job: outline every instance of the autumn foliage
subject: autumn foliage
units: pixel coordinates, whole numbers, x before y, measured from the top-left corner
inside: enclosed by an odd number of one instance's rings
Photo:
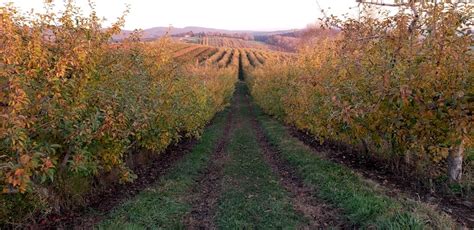
[[[46,5],[50,9],[44,14],[21,15],[11,4],[0,8],[0,192],[0,220],[16,218],[13,213],[20,203],[34,196],[36,201],[47,203],[61,192],[60,179],[72,176],[92,177],[114,170],[120,172],[121,181],[131,181],[135,176],[123,161],[132,149],[141,148],[159,153],[186,136],[198,137],[209,120],[228,103],[237,77],[236,68],[182,67],[175,64],[170,51],[170,42],[165,38],[153,43],[143,43],[132,37],[123,43],[111,44],[111,36],[119,31],[123,23],[123,18],[108,29],[104,29],[94,11],[85,17],[71,1],[67,1],[64,12],[59,15],[53,13],[52,6]]]
[[[357,20],[341,20],[330,17],[325,23],[326,28],[337,28],[340,32],[337,37],[310,41],[302,48],[298,60],[287,63],[273,62],[251,72],[249,78],[252,95],[264,110],[312,134],[320,141],[331,140],[359,146],[374,157],[385,159],[394,167],[408,166],[412,171],[433,177],[448,175],[452,181],[461,181],[461,171],[451,171],[473,145],[473,105],[474,89],[472,37],[469,28],[472,24],[472,7],[467,5],[439,4],[435,5],[426,4],[401,9],[395,15],[383,17],[362,16]]]

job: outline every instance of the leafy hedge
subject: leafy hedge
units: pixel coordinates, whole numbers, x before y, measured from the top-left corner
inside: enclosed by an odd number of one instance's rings
[[[474,88],[472,38],[469,27],[472,23],[472,6],[444,4],[427,5],[412,5],[411,9],[403,8],[393,16],[376,17],[363,15],[357,20],[341,20],[333,18],[327,20],[326,26],[337,27],[340,32],[334,37],[311,41],[301,48],[298,60],[284,64],[279,62],[269,63],[262,68],[252,70],[248,78],[253,96],[265,111],[309,132],[322,141],[329,139],[363,147],[375,157],[387,159],[397,166],[403,164],[430,176],[439,176],[459,164],[455,161],[463,156],[464,150],[473,147],[473,116]],[[460,181],[460,173],[450,170],[449,179]]]
[[[92,177],[114,170],[120,172],[121,181],[133,181],[134,175],[124,162],[126,155],[136,147],[159,153],[184,136],[199,137],[204,127],[216,113],[224,108],[232,95],[237,76],[236,68],[217,69],[210,67],[178,66],[171,57],[171,42],[165,38],[154,43],[141,43],[133,36],[125,42],[112,44],[111,39],[123,24],[123,17],[109,29],[102,28],[101,22],[92,10],[90,15],[85,16],[69,0],[62,15],[54,14],[50,4],[45,4],[50,10],[42,14],[21,15],[11,4],[0,8],[0,111],[0,192],[0,222],[10,222],[25,218],[27,214],[48,210],[58,203],[57,199],[66,191],[61,182],[65,177]]]

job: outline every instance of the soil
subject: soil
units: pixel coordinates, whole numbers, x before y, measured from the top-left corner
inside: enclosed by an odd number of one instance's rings
[[[397,173],[393,170],[387,167],[381,167],[388,164],[376,159],[368,157],[361,152],[349,146],[339,143],[326,141],[322,144],[312,136],[301,131],[294,127],[288,127],[289,130],[292,135],[314,149],[316,154],[321,155],[337,163],[339,163],[353,169],[360,174],[388,188],[389,194],[393,197],[397,197],[400,192],[404,193],[414,200],[425,202],[437,207],[449,215],[462,226],[470,229],[474,228],[474,200],[467,198],[447,195],[434,192],[421,184],[417,176],[404,175],[403,173]]]
[[[215,147],[210,161],[207,167],[200,176],[197,183],[199,185],[194,188],[190,197],[191,203],[193,207],[190,213],[184,217],[183,222],[187,229],[216,229],[215,222],[215,218],[217,202],[220,196],[222,187],[221,183],[223,176],[223,169],[228,159],[227,155],[225,154],[226,148],[230,140],[230,135],[235,124],[233,117],[234,110],[233,106],[227,117],[223,134]]]

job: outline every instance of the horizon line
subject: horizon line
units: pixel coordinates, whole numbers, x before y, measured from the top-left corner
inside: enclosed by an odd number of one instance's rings
[[[173,28],[177,29],[196,28],[208,29],[219,30],[233,31],[246,32],[271,32],[284,31],[297,30],[301,30],[305,28],[285,28],[265,29],[234,29],[220,28],[201,26],[175,26],[169,25],[171,26],[156,26],[145,28],[136,28],[132,29],[128,28],[121,28],[123,32],[124,31],[145,30],[157,28]]]

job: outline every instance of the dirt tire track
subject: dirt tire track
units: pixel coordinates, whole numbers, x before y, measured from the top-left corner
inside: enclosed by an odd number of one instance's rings
[[[348,229],[355,228],[346,219],[341,216],[341,211],[335,208],[318,198],[313,189],[305,185],[302,179],[298,176],[296,171],[280,158],[278,151],[269,141],[265,134],[261,125],[257,119],[256,114],[252,106],[248,95],[246,95],[245,103],[249,104],[250,112],[253,116],[252,123],[260,148],[262,151],[265,161],[271,168],[274,174],[278,176],[280,185],[285,188],[285,190],[289,192],[292,205],[295,210],[306,218],[309,222],[303,226],[299,226],[300,229],[318,229],[331,227],[335,227],[339,229]]]
[[[187,229],[218,229],[215,225],[216,208],[218,199],[222,189],[221,183],[223,176],[223,168],[227,161],[229,160],[227,155],[225,154],[226,148],[230,140],[230,135],[235,125],[235,121],[232,114],[236,111],[233,105],[227,116],[223,135],[222,136],[215,147],[209,163],[197,181],[198,186],[193,189],[190,199],[193,207],[190,213],[183,218],[183,222]]]

